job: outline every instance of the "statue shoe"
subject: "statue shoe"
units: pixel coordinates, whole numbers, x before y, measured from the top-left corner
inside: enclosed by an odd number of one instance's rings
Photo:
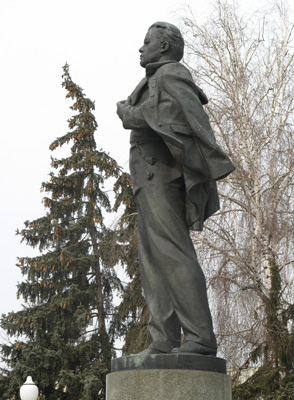
[[[214,348],[207,347],[198,343],[190,341],[187,341],[183,346],[179,347],[173,348],[172,353],[181,354],[194,353],[192,354],[207,355],[216,356],[216,349]]]
[[[160,351],[149,347],[148,348],[136,354],[137,355],[144,355],[161,354],[169,354],[166,352]]]

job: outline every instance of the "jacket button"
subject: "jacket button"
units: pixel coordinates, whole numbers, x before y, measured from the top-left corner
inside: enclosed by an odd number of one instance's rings
[[[162,127],[162,123],[159,123],[158,126],[161,127]]]

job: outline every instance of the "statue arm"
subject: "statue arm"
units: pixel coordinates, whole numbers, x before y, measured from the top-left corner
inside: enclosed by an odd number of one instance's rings
[[[130,105],[129,100],[124,100],[126,101],[121,101],[117,103],[117,113],[123,123],[123,127],[126,129],[137,129],[148,128],[149,126],[146,121],[143,115],[142,111],[141,106],[134,106]]]

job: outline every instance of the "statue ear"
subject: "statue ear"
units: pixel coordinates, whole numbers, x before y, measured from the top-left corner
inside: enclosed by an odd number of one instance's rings
[[[168,41],[164,41],[163,43],[162,41],[161,48],[161,53],[163,53],[167,51],[168,51],[168,50],[170,46]]]

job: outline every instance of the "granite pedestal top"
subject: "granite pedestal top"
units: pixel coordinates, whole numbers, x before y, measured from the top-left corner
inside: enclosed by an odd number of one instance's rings
[[[189,370],[209,371],[226,374],[226,362],[224,359],[213,356],[201,355],[190,353],[185,354],[157,354],[147,355],[143,354],[131,355],[113,359],[111,362],[111,372],[116,372],[128,370],[166,369]]]

